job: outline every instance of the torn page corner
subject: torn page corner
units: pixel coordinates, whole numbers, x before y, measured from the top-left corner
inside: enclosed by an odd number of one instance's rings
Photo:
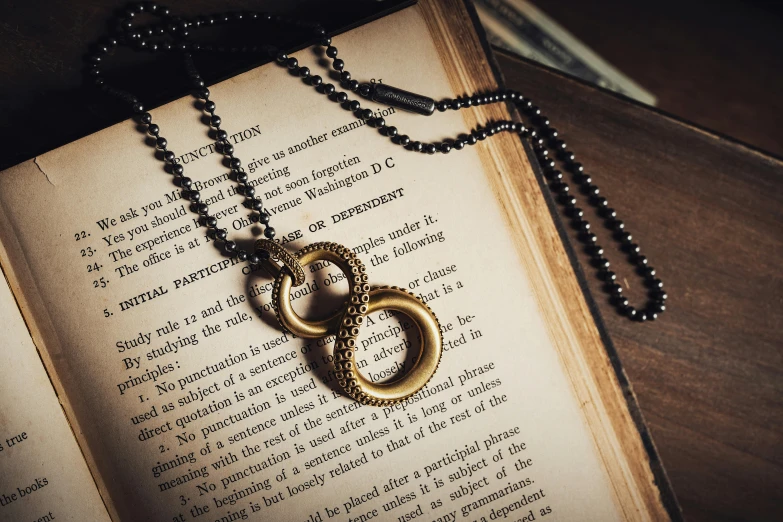
[[[34,157],[33,160],[34,163],[40,172],[44,175],[46,179],[52,186],[56,186],[56,184],[51,180],[49,176],[39,163],[38,161],[38,157]]]

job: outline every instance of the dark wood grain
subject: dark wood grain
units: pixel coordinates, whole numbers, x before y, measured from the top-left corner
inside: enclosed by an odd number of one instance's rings
[[[618,316],[603,296],[592,266],[583,266],[611,336],[636,394],[687,521],[781,520],[783,479],[783,332],[780,307],[783,296],[780,259],[783,254],[783,162],[720,137],[513,57],[500,55],[499,62],[509,85],[534,100],[560,131],[636,238],[664,281],[670,297],[666,313],[656,323],[638,324]],[[623,255],[613,249],[608,255],[633,302],[644,298],[639,280],[627,266]],[[611,243],[609,231],[598,232],[605,247]]]

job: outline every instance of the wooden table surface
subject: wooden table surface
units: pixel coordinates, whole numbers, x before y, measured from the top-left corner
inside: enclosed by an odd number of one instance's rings
[[[533,99],[543,108],[636,237],[664,281],[670,297],[667,312],[655,323],[635,324],[617,316],[606,303],[590,267],[585,267],[612,339],[634,387],[640,405],[688,521],[783,521],[783,349],[780,307],[783,303],[783,286],[779,269],[783,255],[783,162],[772,157],[513,57],[498,57],[509,84]],[[29,0],[9,6],[0,27],[0,129],[4,145],[0,152],[0,166],[6,167],[127,117],[125,107],[113,106],[81,86],[80,59],[88,43],[104,30],[107,15],[125,0],[57,2]],[[323,2],[292,0],[285,7],[305,5],[316,19],[341,22],[370,5],[359,0],[326,6]],[[278,8],[271,1],[231,0],[218,7],[207,0],[176,1],[178,12],[208,12],[219,9]],[[183,89],[184,84],[150,82],[140,74],[128,80],[151,93],[143,98],[155,106]],[[639,281],[625,268],[622,256],[612,251],[608,255],[621,276],[627,276],[627,293],[640,298]],[[235,65],[229,60],[205,64],[205,77],[211,83]]]
[[[617,315],[606,301],[592,267],[584,266],[609,332],[629,378],[687,521],[783,521],[783,319],[783,279],[781,275],[783,252],[783,162],[743,145],[516,58],[499,54],[498,61],[509,85],[535,101],[562,135],[635,237],[664,282],[669,296],[667,310],[656,323],[637,324]],[[638,278],[625,266],[624,256],[616,251],[607,253],[631,299],[643,297]],[[610,235],[598,233],[607,251]]]
[[[783,157],[783,133],[778,130],[783,111],[783,37],[783,2],[775,0],[657,0],[650,2],[619,0],[532,0],[535,4],[614,66],[657,96],[658,107],[687,120],[734,137]]]

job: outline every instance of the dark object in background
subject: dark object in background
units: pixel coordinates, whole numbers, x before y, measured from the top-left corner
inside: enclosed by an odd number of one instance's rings
[[[582,1],[578,0],[531,0],[539,7],[609,62],[657,96],[659,109],[783,157],[783,133],[779,129],[783,114],[783,19],[783,2],[776,0],[659,0],[652,2],[617,0]]]
[[[651,2],[555,0],[536,4],[604,58],[658,96],[659,108],[782,156],[783,134],[777,128],[783,118],[783,37],[783,4],[772,0],[662,0]],[[110,0],[97,4],[81,0],[58,2],[47,0],[5,2],[0,32],[0,136],[4,145],[0,158],[0,170],[107,126],[129,116],[120,104],[105,103],[97,90],[82,89],[82,61],[86,45],[104,33],[107,10],[124,8],[126,0]],[[247,9],[305,13],[331,29],[403,1],[344,0],[339,2],[248,0],[234,0],[218,5],[205,0],[177,1],[171,6],[184,14]],[[139,94],[158,93],[152,97],[143,96],[148,105],[160,104],[186,92],[184,69],[169,60],[168,65],[144,69],[150,73],[164,72],[167,80],[145,85],[141,74],[130,74],[131,86],[137,85]],[[201,66],[216,79],[253,64],[247,57],[234,60],[217,59]]]
[[[30,0],[6,7],[0,27],[0,101],[0,137],[4,146],[0,156],[0,170],[16,164],[130,117],[128,107],[88,84],[83,75],[83,58],[88,52],[88,44],[106,33],[107,11],[123,12],[128,0],[113,0],[96,4],[80,0],[65,2]],[[168,4],[181,15],[250,10],[278,13],[306,13],[307,18],[321,22],[328,31],[346,30],[397,6],[414,3],[408,0],[318,2],[313,0],[291,0],[286,2],[239,0],[217,4],[204,0],[192,0]],[[135,53],[125,50],[114,59],[107,60],[106,70],[109,82],[118,77],[118,83],[153,107],[187,94],[189,87],[183,61],[179,55]],[[204,71],[204,79],[210,84],[269,60],[261,53],[249,56],[239,53],[235,56],[198,57],[199,68]],[[205,38],[224,38],[236,47],[286,42],[291,45],[302,44],[302,34],[279,34],[262,29],[254,32],[255,39],[244,35],[238,39],[236,33],[221,34],[227,27],[203,30]]]

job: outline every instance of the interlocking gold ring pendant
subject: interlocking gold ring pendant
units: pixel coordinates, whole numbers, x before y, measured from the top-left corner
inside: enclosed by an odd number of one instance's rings
[[[403,289],[395,287],[370,287],[364,265],[350,249],[335,243],[323,242],[309,245],[294,254],[299,267],[321,260],[329,261],[342,270],[349,282],[349,297],[343,308],[330,317],[321,320],[309,321],[301,318],[291,306],[290,293],[294,281],[291,270],[278,270],[273,289],[272,303],[281,326],[297,336],[305,338],[319,338],[335,335],[334,356],[335,375],[339,384],[348,395],[361,403],[376,406],[387,406],[405,400],[419,391],[427,384],[438,367],[442,353],[442,338],[438,320],[428,306],[417,297]],[[406,314],[417,326],[422,339],[419,354],[410,370],[398,380],[388,383],[374,383],[362,375],[358,370],[355,357],[357,338],[366,314],[385,309],[390,309]],[[288,263],[281,260],[287,268]]]

